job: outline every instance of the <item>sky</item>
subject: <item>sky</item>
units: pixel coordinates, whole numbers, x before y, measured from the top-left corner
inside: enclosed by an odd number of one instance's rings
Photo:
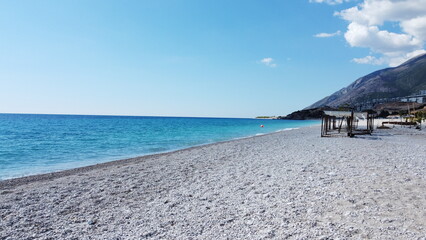
[[[6,1],[0,0],[0,113],[92,114],[101,115],[232,117],[279,116],[301,109],[348,85],[360,77],[377,70],[397,65],[418,54],[423,53],[426,37],[426,0],[206,0],[128,0],[120,1],[98,0]]]

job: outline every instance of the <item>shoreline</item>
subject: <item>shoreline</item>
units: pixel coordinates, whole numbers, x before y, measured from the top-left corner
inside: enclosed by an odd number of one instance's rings
[[[207,146],[242,140],[252,138],[275,134],[286,131],[290,131],[304,128],[319,127],[318,123],[310,126],[305,126],[297,128],[289,128],[288,130],[284,129],[277,131],[258,135],[254,135],[216,142],[197,145],[185,148],[150,154],[127,158],[104,162],[81,167],[74,168],[51,172],[47,173],[43,173],[12,178],[8,179],[0,180],[0,190],[14,187],[30,183],[36,181],[46,181],[67,176],[83,173],[94,170],[107,167],[127,164],[134,163],[150,158],[167,156],[176,153],[183,151],[187,151],[192,149],[201,148]]]

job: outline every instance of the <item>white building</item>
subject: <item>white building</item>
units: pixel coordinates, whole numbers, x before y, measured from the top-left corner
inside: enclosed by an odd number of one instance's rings
[[[403,97],[401,98],[401,102],[411,102],[422,103],[426,103],[426,90],[422,90],[418,92],[420,93],[411,96]]]

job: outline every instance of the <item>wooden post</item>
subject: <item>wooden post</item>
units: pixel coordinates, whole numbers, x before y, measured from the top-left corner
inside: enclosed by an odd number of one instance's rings
[[[354,120],[354,112],[352,109],[351,114],[351,118],[350,120],[351,124],[349,134],[350,132],[349,136],[351,137],[355,136],[353,134]]]

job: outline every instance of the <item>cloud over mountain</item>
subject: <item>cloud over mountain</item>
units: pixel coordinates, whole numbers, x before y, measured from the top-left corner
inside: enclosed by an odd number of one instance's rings
[[[365,0],[360,5],[337,12],[334,14],[349,22],[346,33],[343,35],[351,47],[362,47],[369,48],[376,56],[369,56],[353,59],[354,62],[368,64],[387,64],[391,66],[396,66],[410,58],[421,53],[425,52],[424,47],[426,39],[426,0]],[[388,23],[393,24],[393,28],[383,26]]]

